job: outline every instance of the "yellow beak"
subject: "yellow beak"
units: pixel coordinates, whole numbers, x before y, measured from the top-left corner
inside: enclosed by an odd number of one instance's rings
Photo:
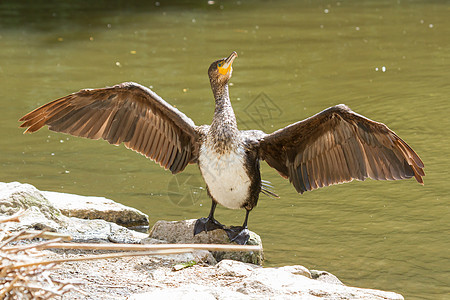
[[[225,75],[230,71],[232,64],[235,58],[238,56],[236,52],[234,50],[230,55],[230,56],[225,59],[224,64],[220,67],[218,67],[219,73]]]

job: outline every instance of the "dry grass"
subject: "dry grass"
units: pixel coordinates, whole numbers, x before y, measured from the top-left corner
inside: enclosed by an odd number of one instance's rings
[[[21,231],[13,234],[8,231],[8,222],[17,222],[24,211],[20,211],[12,216],[0,219],[0,299],[50,299],[56,296],[60,296],[70,290],[75,288],[76,282],[61,281],[53,280],[50,275],[50,270],[55,269],[56,263],[41,264],[42,260],[42,252],[39,247],[46,244],[56,242],[63,240],[67,240],[67,236],[58,236],[57,234],[47,233],[40,231]],[[44,238],[49,238],[49,241],[27,244],[17,245],[20,240],[31,240],[39,237]]]

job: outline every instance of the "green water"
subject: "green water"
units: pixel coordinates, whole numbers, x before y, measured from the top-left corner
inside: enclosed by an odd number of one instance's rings
[[[32,1],[0,1],[0,182],[18,181],[32,184],[40,189],[89,195],[105,196],[148,213],[152,222],[161,219],[176,220],[206,216],[210,207],[197,166],[190,166],[176,178],[152,162],[123,147],[113,147],[105,142],[80,139],[44,130],[32,135],[22,135],[17,119],[37,106],[82,88],[107,86],[126,81],[135,81],[148,86],[200,124],[210,123],[214,107],[206,71],[211,62],[236,50],[239,55],[235,62],[230,94],[241,129],[259,128],[269,132],[343,102],[365,116],[385,123],[403,138],[419,153],[426,165],[425,185],[421,186],[413,180],[397,182],[358,182],[326,188],[301,195],[273,170],[263,163],[263,178],[272,182],[281,198],[275,200],[262,196],[258,206],[250,215],[249,228],[262,236],[268,266],[300,264],[312,269],[322,269],[332,272],[349,285],[396,291],[411,299],[449,299],[449,269],[449,177],[450,41],[450,1],[240,1],[207,3],[174,2],[114,1]],[[222,223],[240,225],[245,213],[219,207],[216,216]],[[272,105],[270,114],[259,106],[261,99]]]

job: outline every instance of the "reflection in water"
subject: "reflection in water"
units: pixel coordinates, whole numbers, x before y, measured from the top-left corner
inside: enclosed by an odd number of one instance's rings
[[[314,114],[329,106],[344,103],[365,116],[385,123],[402,137],[420,154],[426,165],[425,187],[421,187],[411,180],[398,182],[354,182],[299,195],[272,169],[263,164],[263,179],[272,181],[281,199],[261,197],[258,208],[252,211],[251,228],[262,236],[268,265],[301,264],[313,269],[325,269],[339,276],[346,284],[392,290],[402,293],[407,298],[443,299],[449,291],[448,272],[450,267],[445,250],[449,248],[448,225],[449,176],[445,166],[450,165],[448,108],[450,52],[448,6],[445,1],[404,1],[397,3],[374,1],[353,1],[312,3],[308,1],[257,2],[197,4],[181,1],[174,4],[138,2],[131,4],[109,3],[107,10],[101,2],[91,3],[78,1],[74,4],[42,1],[26,5],[16,1],[1,1],[0,6],[0,106],[3,116],[0,120],[0,148],[1,180],[28,182],[42,189],[108,197],[147,212],[153,222],[159,219],[197,218],[208,213],[210,204],[204,192],[192,206],[177,206],[170,199],[168,186],[173,177],[158,166],[123,147],[112,147],[105,142],[79,139],[43,130],[34,135],[22,136],[17,118],[40,104],[86,87],[101,87],[125,81],[135,81],[153,88],[158,94],[192,118],[198,124],[210,124],[214,105],[206,72],[209,62],[236,49],[240,57],[235,63],[230,94],[241,128],[259,128],[260,117],[246,107],[263,92],[281,111],[267,122],[264,129],[269,132]],[[242,224],[243,213],[219,208],[216,217],[230,224]],[[189,166],[184,173],[202,184],[197,167]]]

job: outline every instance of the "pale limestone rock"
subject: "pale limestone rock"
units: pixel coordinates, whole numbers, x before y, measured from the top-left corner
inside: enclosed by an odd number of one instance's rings
[[[255,267],[255,265],[248,264],[226,259],[228,260],[223,260],[216,265],[217,273],[223,276],[245,277],[250,275],[253,271]]]
[[[191,220],[177,221],[157,221],[151,230],[149,237],[151,239],[161,239],[166,241],[169,243],[194,243],[217,244],[229,244],[231,243],[225,231],[219,229],[209,232],[203,232],[195,236],[193,234],[194,227],[196,220],[192,218]],[[231,259],[256,264],[262,264],[264,258],[262,250],[257,252],[212,252],[215,259],[219,261],[226,259]],[[248,245],[258,245],[263,246],[260,237],[255,233],[250,231],[250,240],[248,241]]]
[[[16,182],[6,183],[0,182],[0,213],[4,215],[11,215],[21,210],[22,209],[26,211],[22,216],[20,223],[8,223],[9,227],[18,230],[29,229],[46,230],[54,232],[61,228],[65,223],[60,220],[63,216],[59,210],[52,206],[50,202],[33,186],[28,184],[23,184]]]
[[[129,227],[149,227],[149,220],[147,215],[138,210],[121,204],[109,199],[102,197],[83,196],[72,194],[44,191],[43,190],[42,194],[52,205],[61,211],[61,213],[69,217],[74,217],[84,219],[102,219],[106,221],[115,223],[122,226]]]
[[[194,243],[217,244],[229,244],[230,242],[224,230],[215,230],[207,233],[203,232],[195,236],[193,235],[194,227],[196,220],[191,218],[191,220],[175,221],[167,221],[161,220],[156,222],[152,228],[149,235],[150,238],[158,239],[167,241],[169,243]]]
[[[195,250],[192,252],[186,253],[167,256],[168,255],[159,255],[153,256],[164,260],[170,260],[172,264],[173,263],[179,263],[194,262],[198,264],[202,263],[210,265],[214,265],[218,263],[217,262],[213,256],[210,251],[204,250]]]
[[[201,299],[208,300],[216,300],[216,298],[211,294],[207,292],[203,291],[197,292],[192,290],[192,288],[170,288],[168,289],[156,290],[152,292],[145,293],[133,295],[127,299],[132,300],[138,300],[161,299],[174,299],[193,300],[197,300]]]
[[[39,230],[43,230],[51,232],[56,232],[63,228],[62,224],[67,225],[67,223],[63,222],[62,219],[52,217],[47,215],[41,211],[39,207],[35,206],[32,206],[27,208],[25,213],[20,217],[20,223],[8,223],[10,229],[15,228],[13,229],[17,231],[29,229]],[[4,210],[0,208],[0,214],[8,214]],[[64,218],[64,216],[60,214],[60,218]]]
[[[332,284],[344,285],[336,276],[330,273],[325,271],[311,270],[310,273],[313,279],[324,282]]]
[[[192,284],[181,287],[171,288],[166,288],[157,290],[150,292],[140,294],[136,294],[128,298],[130,300],[163,299],[203,300],[215,300],[219,299],[224,300],[249,300],[254,298],[243,294],[238,292],[232,291],[224,287],[214,287],[210,288],[200,285],[195,284]]]
[[[70,234],[74,242],[102,242],[125,243],[140,243],[141,239],[147,236],[146,234],[131,230],[113,223],[98,219],[94,220],[86,220],[72,217],[70,218],[63,216],[62,220],[67,224],[64,228],[59,229],[58,232]]]
[[[0,211],[4,214],[13,214],[21,209],[27,209],[31,207],[37,207],[44,216],[55,221],[62,213],[50,203],[34,186],[17,182],[6,183],[0,182]]]
[[[235,299],[338,299],[398,300],[403,299],[401,295],[391,292],[351,287],[337,284],[332,284],[309,278],[308,276],[296,274],[304,271],[302,266],[289,266],[278,268],[264,268],[260,266],[229,260],[223,260],[215,266],[205,267],[195,266],[177,271],[162,271],[152,278],[153,290],[147,293],[134,295],[129,299],[192,299],[191,296],[222,300]]]
[[[270,291],[275,296],[294,296],[300,299],[318,299],[322,298],[329,299],[404,299],[401,295],[391,292],[350,287],[333,283],[328,283],[312,279],[302,275],[296,275],[281,268],[255,268],[253,272],[243,282],[243,288],[246,282],[254,282],[258,283],[259,289]]]
[[[70,234],[75,242],[105,242],[128,243],[139,243],[146,235],[104,220],[87,220],[65,216],[44,197],[41,192],[31,185],[27,184],[22,184],[17,182],[5,183],[0,183],[0,214],[7,215],[11,215],[22,209],[26,210],[20,218],[20,222],[8,222],[8,230],[15,231],[25,229],[35,229]]]
[[[312,274],[311,273],[306,267],[299,265],[295,265],[291,266],[285,266],[277,268],[278,269],[289,272],[292,274],[297,275],[301,275],[310,278],[312,278]],[[327,273],[331,275],[333,274]]]

